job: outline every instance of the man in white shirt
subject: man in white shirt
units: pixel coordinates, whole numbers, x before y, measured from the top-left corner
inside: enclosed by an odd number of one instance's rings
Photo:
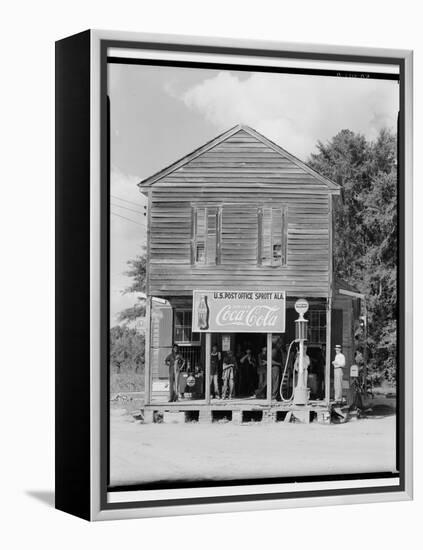
[[[341,346],[336,344],[335,349],[335,358],[332,362],[334,369],[334,378],[335,400],[337,402],[342,402],[342,391],[343,369],[346,363],[345,357],[341,351]]]

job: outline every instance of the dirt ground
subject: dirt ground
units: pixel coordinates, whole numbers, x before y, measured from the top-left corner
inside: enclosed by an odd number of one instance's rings
[[[362,419],[344,424],[323,425],[312,423],[308,425],[276,423],[272,424],[250,423],[239,425],[228,423],[143,424],[129,416],[124,409],[111,409],[110,481],[113,486],[171,480],[213,480],[310,475],[395,471],[395,415]]]

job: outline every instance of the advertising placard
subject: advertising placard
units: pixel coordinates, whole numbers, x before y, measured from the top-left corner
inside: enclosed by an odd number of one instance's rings
[[[286,291],[263,290],[259,291],[234,290],[223,290],[213,291],[193,290],[192,332],[210,332],[239,333],[249,332],[254,333],[281,333],[285,332]]]

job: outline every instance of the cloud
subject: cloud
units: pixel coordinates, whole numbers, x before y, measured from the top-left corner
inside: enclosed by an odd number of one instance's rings
[[[314,149],[318,140],[325,141],[329,139],[342,129],[346,128],[362,133],[369,139],[374,139],[382,127],[395,127],[399,99],[398,84],[394,81],[300,75],[252,73],[246,78],[242,78],[237,74],[223,71],[179,93],[179,99],[190,109],[199,113],[220,132],[239,123],[248,124],[292,153],[305,160]],[[173,88],[169,93],[176,94]]]

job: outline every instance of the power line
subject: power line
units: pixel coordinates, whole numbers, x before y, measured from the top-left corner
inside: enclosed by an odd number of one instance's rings
[[[112,211],[111,214],[113,215],[121,218],[131,222],[144,228],[146,227],[138,222],[126,217]]]
[[[144,214],[144,212],[123,206],[116,204],[111,203],[111,206],[117,207],[123,209],[125,209],[129,211],[141,214]]]
[[[111,214],[115,216],[119,217],[126,220],[138,225],[144,228],[145,228],[145,226],[141,224],[136,221],[121,215],[112,211]]]
[[[132,205],[139,206],[137,207],[141,206],[140,204],[135,202],[136,201],[131,201],[111,194],[110,196],[113,198]]]

